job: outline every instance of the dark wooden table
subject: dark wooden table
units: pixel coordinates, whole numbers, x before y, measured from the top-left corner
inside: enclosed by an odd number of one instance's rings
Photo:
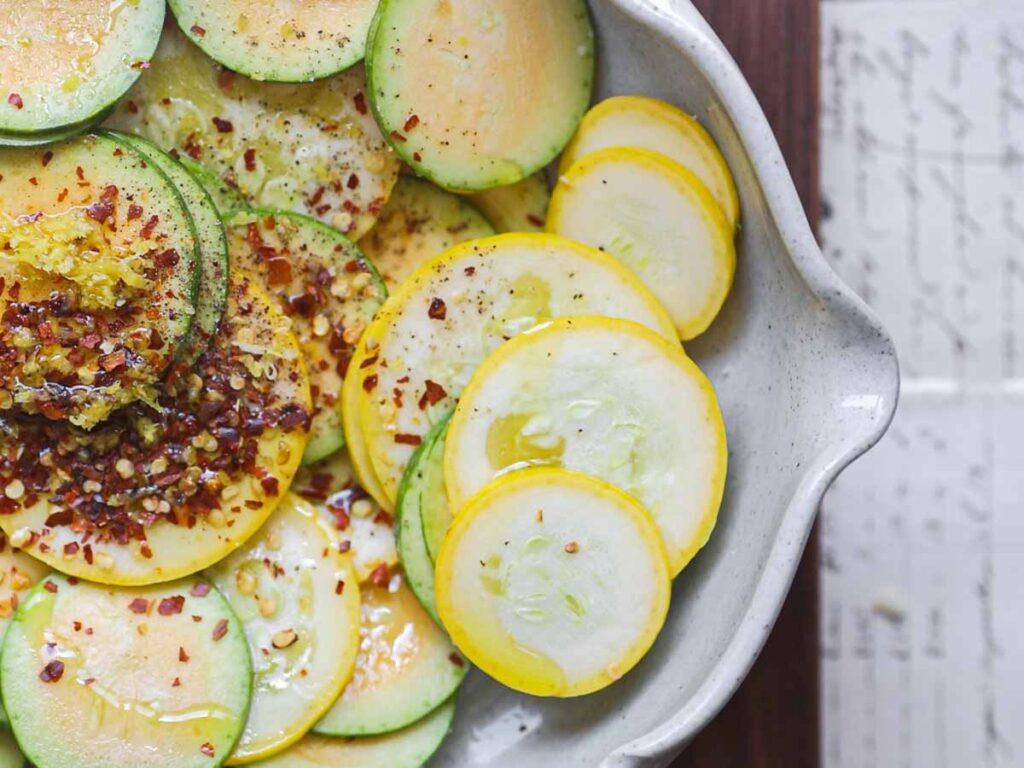
[[[791,592],[775,630],[749,677],[725,710],[674,764],[671,768],[816,768],[820,766],[818,552],[818,537],[813,535]],[[694,0],[747,76],[776,134],[811,222],[816,225],[819,215],[818,163],[819,157],[818,116],[819,88],[819,0]]]

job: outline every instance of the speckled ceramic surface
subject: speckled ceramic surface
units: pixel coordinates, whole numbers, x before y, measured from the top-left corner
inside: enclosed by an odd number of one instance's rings
[[[764,642],[787,592],[824,491],[842,468],[876,442],[891,421],[898,393],[898,369],[891,339],[870,312],[836,277],[817,248],[778,148],[759,106],[736,66],[696,11],[684,0],[590,0],[599,39],[599,97],[633,92],[663,98],[694,112],[717,138],[737,178],[743,213],[737,285],[713,329],[687,347],[713,380],[722,403],[730,439],[730,472],[724,508],[710,544],[676,582],[672,610],[664,632],[647,658],[619,684],[597,695],[571,701],[546,701],[513,694],[475,672],[462,691],[456,731],[432,765],[539,768],[663,766],[718,712],[738,686]]]

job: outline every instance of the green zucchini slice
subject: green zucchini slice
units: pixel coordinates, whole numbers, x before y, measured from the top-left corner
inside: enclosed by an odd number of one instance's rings
[[[425,262],[462,242],[496,234],[494,227],[470,202],[421,180],[405,177],[399,180],[388,203],[373,229],[359,241],[359,245],[380,272],[390,291],[396,287]]]
[[[340,547],[351,551],[356,572],[360,582],[386,580],[393,566],[398,564],[394,526],[394,521],[357,483],[347,450],[343,449],[320,461],[300,469],[293,483],[292,490],[317,508],[324,519],[331,523]]]
[[[2,693],[18,743],[36,768],[107,768],[115,765],[136,768],[209,768],[222,765],[241,734],[249,704],[252,672],[248,648],[239,622],[220,593],[208,584],[192,578],[154,587],[129,589],[103,586],[54,574],[35,587],[21,605],[7,634],[0,662]]]
[[[7,729],[0,730],[0,768],[31,768],[31,764],[27,762],[24,756],[19,749],[17,742],[13,735]]]
[[[203,187],[214,203],[219,213],[226,214],[234,211],[247,210],[252,208],[238,189],[219,177],[200,163],[177,153],[179,161]]]
[[[402,730],[382,736],[343,739],[309,735],[281,755],[258,764],[259,768],[422,768],[438,750],[451,729],[455,713],[455,701],[449,701],[418,722]]]
[[[386,136],[401,158],[419,174],[450,190],[471,191],[512,184],[544,167],[559,154],[572,137],[589,104],[594,76],[594,39],[584,0],[450,0],[442,5],[416,0],[382,0],[367,43],[367,75],[373,108]]]
[[[551,193],[546,173],[541,170],[514,184],[489,189],[469,196],[469,200],[481,211],[500,233],[511,232],[544,232]]]
[[[122,96],[137,79],[156,48],[161,34],[165,12],[164,0],[136,0],[132,2],[111,2],[107,0],[78,0],[73,3],[44,0],[20,0],[0,5],[0,144],[6,143],[3,137],[28,137],[84,128],[102,118],[105,110]]]
[[[256,536],[208,572],[241,620],[251,651],[254,674],[252,704],[243,734],[229,761],[234,764],[247,763],[280,752],[302,737],[333,703],[351,677],[360,641],[360,590],[349,556],[338,552],[328,523],[308,504],[290,493]]]
[[[362,641],[353,677],[336,703],[313,728],[314,733],[335,737],[376,735],[393,732],[412,724],[450,698],[461,683],[468,669],[468,665],[439,626],[425,611],[399,577],[385,588],[367,588],[362,591],[362,623],[360,634]]]
[[[727,464],[726,433],[718,403],[710,382],[680,346],[634,322],[602,317],[567,317],[510,341],[481,365],[460,400],[448,430],[444,459],[446,491],[458,519],[466,502],[494,478],[529,466],[556,466],[598,477],[636,497],[647,507],[663,534],[674,577],[684,568],[708,540],[715,525],[724,490]]]
[[[151,584],[193,573],[216,563],[250,537],[267,519],[291,483],[305,447],[311,408],[308,378],[300,349],[286,319],[267,295],[246,277],[231,275],[228,307],[216,338],[191,371],[176,368],[165,383],[156,410],[142,405],[127,407],[89,433],[61,421],[6,415],[0,433],[0,522],[11,543],[63,572],[109,584]]]
[[[172,25],[167,28],[151,66],[114,113],[107,124],[149,138],[164,149],[201,162],[227,184],[238,189],[253,207],[292,210],[314,216],[357,240],[370,230],[397,181],[400,163],[382,135],[370,111],[362,66],[312,84],[261,83],[226,71],[209,59]]]
[[[15,611],[29,589],[50,572],[50,568],[40,561],[15,548],[8,543],[6,535],[0,532],[0,642],[5,634]],[[0,704],[0,723],[7,724],[8,718],[5,710]],[[0,767],[4,766],[3,753],[0,749]]]
[[[170,0],[170,6],[182,31],[209,56],[229,69],[260,81],[301,82],[317,80],[343,71],[364,58],[367,33],[379,0],[322,0],[312,3],[301,0],[277,0],[271,3],[254,3],[250,0],[219,0],[215,3],[198,0]]]
[[[0,149],[0,310],[5,316],[0,331],[0,411],[21,410],[91,429],[118,408],[141,400],[154,402],[156,387],[192,324],[199,273],[197,241],[191,218],[173,182],[136,152],[107,135],[89,135],[48,149]]]
[[[310,375],[314,409],[309,441],[302,461],[308,464],[332,454],[345,444],[338,399],[344,376],[359,337],[386,297],[386,289],[377,272],[356,245],[339,232],[309,217],[285,211],[258,210],[235,214],[227,222],[230,256],[234,266],[254,276],[279,303],[289,320],[303,350]]]
[[[209,345],[215,335],[227,302],[228,280],[228,262],[227,241],[218,211],[212,199],[197,179],[182,165],[146,139],[129,134],[110,134],[117,140],[127,143],[160,169],[175,184],[185,203],[193,221],[199,245],[201,274],[196,303],[196,314],[188,336],[178,354],[178,360],[190,366]]]

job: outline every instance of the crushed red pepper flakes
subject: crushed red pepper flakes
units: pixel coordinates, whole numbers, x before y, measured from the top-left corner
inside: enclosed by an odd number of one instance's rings
[[[220,619],[215,626],[212,635],[214,641],[219,641],[227,634],[228,628],[228,619]]]
[[[418,406],[421,410],[425,410],[427,406],[433,406],[447,397],[447,393],[443,386],[429,379],[425,383],[425,390],[418,402]]]
[[[211,589],[210,585],[205,582],[197,582],[190,590],[190,595],[197,597],[204,597],[208,595]]]
[[[252,172],[256,170],[256,152],[254,148],[249,148],[244,153],[244,160],[246,171]]]
[[[370,580],[375,586],[382,587],[386,586],[390,578],[389,569],[387,563],[381,563],[370,573]]]
[[[183,663],[187,663],[190,659],[190,657],[183,647],[179,646],[179,651],[178,656],[179,662]]]
[[[407,142],[407,138],[402,134],[396,130],[390,131],[390,137],[395,141],[401,143]]]
[[[172,682],[172,687],[180,687],[181,683],[180,678],[177,677],[176,676]]]
[[[372,392],[376,388],[378,381],[378,376],[375,374],[365,378],[362,385],[364,390],[367,392]]]
[[[534,214],[528,214],[527,219],[531,224],[537,227],[544,227],[544,220],[538,216]]]
[[[422,155],[417,151],[413,153],[412,157],[414,161],[418,163],[422,161]]]
[[[575,554],[579,552],[579,547],[578,542],[572,541],[565,545],[565,552],[569,554]]]
[[[415,113],[408,118],[404,124],[403,128],[407,133],[413,130],[418,126],[420,122],[420,118]]]
[[[464,660],[457,653],[453,652],[447,657],[451,663],[456,666],[462,668],[465,664]]]
[[[353,172],[349,177],[346,184],[347,188],[351,190],[354,190],[358,188],[360,184],[360,180],[358,176]]]
[[[432,319],[441,320],[445,320],[447,315],[447,309],[446,304],[443,299],[436,297],[431,300],[427,315]]]
[[[8,103],[14,107],[19,110],[23,108],[24,104],[22,97],[17,93],[11,92],[8,97]]]
[[[150,601],[140,597],[138,597],[133,599],[129,605],[129,610],[136,614],[144,614],[148,612],[150,607]]]
[[[336,584],[335,591],[336,595],[343,595],[345,588],[345,584],[344,580],[339,579]]]
[[[413,446],[419,446],[422,442],[422,437],[418,435],[407,434],[403,433],[396,433],[394,437],[395,444],[399,444]]]
[[[170,597],[161,599],[158,608],[159,615],[167,616],[181,613],[185,602],[185,597],[180,595]]]
[[[48,165],[52,159],[54,155],[52,151],[48,150],[42,155],[41,163],[45,167]]]
[[[47,580],[44,585],[44,589],[49,592],[54,593],[58,592],[58,585],[51,581]]]
[[[58,660],[54,660],[45,665],[39,675],[39,679],[45,683],[52,683],[57,682],[62,678],[65,667],[64,663]]]
[[[193,25],[190,27],[190,31],[197,36],[202,37],[206,35],[206,30],[202,27],[198,25]]]
[[[365,96],[362,91],[355,94],[354,101],[357,110],[361,115],[366,115],[368,111]]]
[[[200,748],[201,753],[208,757],[214,757],[215,753],[215,750],[212,744],[206,741]]]
[[[233,125],[231,121],[215,116],[211,120],[219,133],[231,133],[233,130]]]

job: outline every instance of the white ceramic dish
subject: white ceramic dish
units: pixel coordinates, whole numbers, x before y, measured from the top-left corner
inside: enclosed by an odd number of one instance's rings
[[[474,673],[461,694],[456,731],[431,765],[547,768],[664,766],[718,712],[745,676],[770,631],[791,582],[823,493],[842,468],[877,442],[892,418],[898,393],[898,368],[891,339],[875,318],[830,269],[817,246],[768,123],[731,57],[687,0],[590,0],[599,40],[598,98],[628,92],[660,97],[694,112],[716,137],[737,179],[743,212],[737,285],[724,311],[710,331],[687,347],[709,374],[719,392],[730,437],[730,473],[724,508],[710,544],[676,582],[670,618],[654,649],[632,673],[604,693],[576,700],[548,701],[517,695]]]

